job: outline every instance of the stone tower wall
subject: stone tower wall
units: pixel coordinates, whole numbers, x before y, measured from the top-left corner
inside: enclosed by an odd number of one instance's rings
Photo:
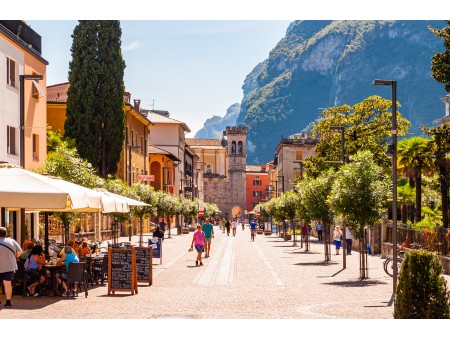
[[[231,218],[233,207],[238,206],[244,211],[246,203],[246,173],[245,175],[246,167],[246,140],[248,128],[246,127],[235,127],[226,127],[227,144],[228,166],[227,174],[229,185],[229,189],[228,196],[225,197],[224,203],[226,206],[226,211]],[[238,152],[232,153],[231,149],[233,140],[238,144],[240,140],[243,145],[242,154],[238,154]]]

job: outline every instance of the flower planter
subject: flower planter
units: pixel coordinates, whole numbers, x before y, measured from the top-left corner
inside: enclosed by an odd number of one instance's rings
[[[264,231],[262,230],[257,230],[256,233],[259,234],[263,234]]]
[[[270,230],[264,230],[264,235],[272,235],[272,231]]]
[[[182,228],[181,230],[182,234],[189,234],[190,232],[189,228]]]

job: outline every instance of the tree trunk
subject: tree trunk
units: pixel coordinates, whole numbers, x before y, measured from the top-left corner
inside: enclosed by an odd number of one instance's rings
[[[327,262],[331,261],[331,247],[330,242],[331,244],[330,233],[330,225],[323,223],[324,241],[323,239],[324,244],[324,248],[325,262]]]
[[[401,215],[402,223],[405,224],[407,223],[408,217],[408,209],[406,204],[402,204],[401,207]]]
[[[449,184],[447,178],[447,172],[446,161],[444,160],[442,165],[439,165],[439,177],[441,197],[442,207],[442,223],[444,228],[448,228],[449,226],[449,211],[448,213],[449,205],[449,196],[448,192],[449,188]]]
[[[416,171],[415,187],[416,191],[416,199],[415,203],[416,205],[414,217],[415,223],[420,222],[421,220],[421,197],[422,193],[421,184],[421,171],[420,166]]]

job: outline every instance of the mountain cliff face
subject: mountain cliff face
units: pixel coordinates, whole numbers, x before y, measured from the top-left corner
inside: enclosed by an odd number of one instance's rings
[[[431,74],[431,58],[435,53],[444,49],[442,40],[434,36],[428,28],[428,24],[439,29],[447,24],[443,21],[294,21],[289,26],[285,36],[270,53],[268,59],[258,64],[246,78],[242,88],[244,94],[237,123],[243,123],[249,127],[247,143],[247,163],[263,163],[272,160],[276,147],[282,136],[286,137],[300,131],[319,117],[323,108],[361,102],[366,97],[376,94],[391,99],[391,87],[372,85],[374,79],[397,80],[397,99],[401,106],[398,111],[411,122],[410,133],[421,134],[419,127],[424,124],[433,125],[433,121],[444,115],[444,107],[441,98],[445,96],[443,85],[435,81]]]
[[[236,125],[236,121],[238,116],[240,112],[241,105],[239,103],[235,103],[228,108],[226,113],[224,117],[214,116],[206,121],[203,128],[198,131],[195,135],[195,138],[204,138],[221,139],[223,132],[226,128],[226,126],[232,126]]]

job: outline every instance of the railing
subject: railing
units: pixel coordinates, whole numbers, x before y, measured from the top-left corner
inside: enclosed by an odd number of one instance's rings
[[[399,224],[397,230],[397,243],[402,246],[409,248],[414,247],[414,244],[417,244],[424,249],[435,252],[438,254],[445,256],[449,254],[450,244],[450,229],[440,228],[436,231],[436,229],[415,230],[408,227],[410,226]],[[392,243],[392,226],[388,225],[386,229],[386,235],[385,242]]]

